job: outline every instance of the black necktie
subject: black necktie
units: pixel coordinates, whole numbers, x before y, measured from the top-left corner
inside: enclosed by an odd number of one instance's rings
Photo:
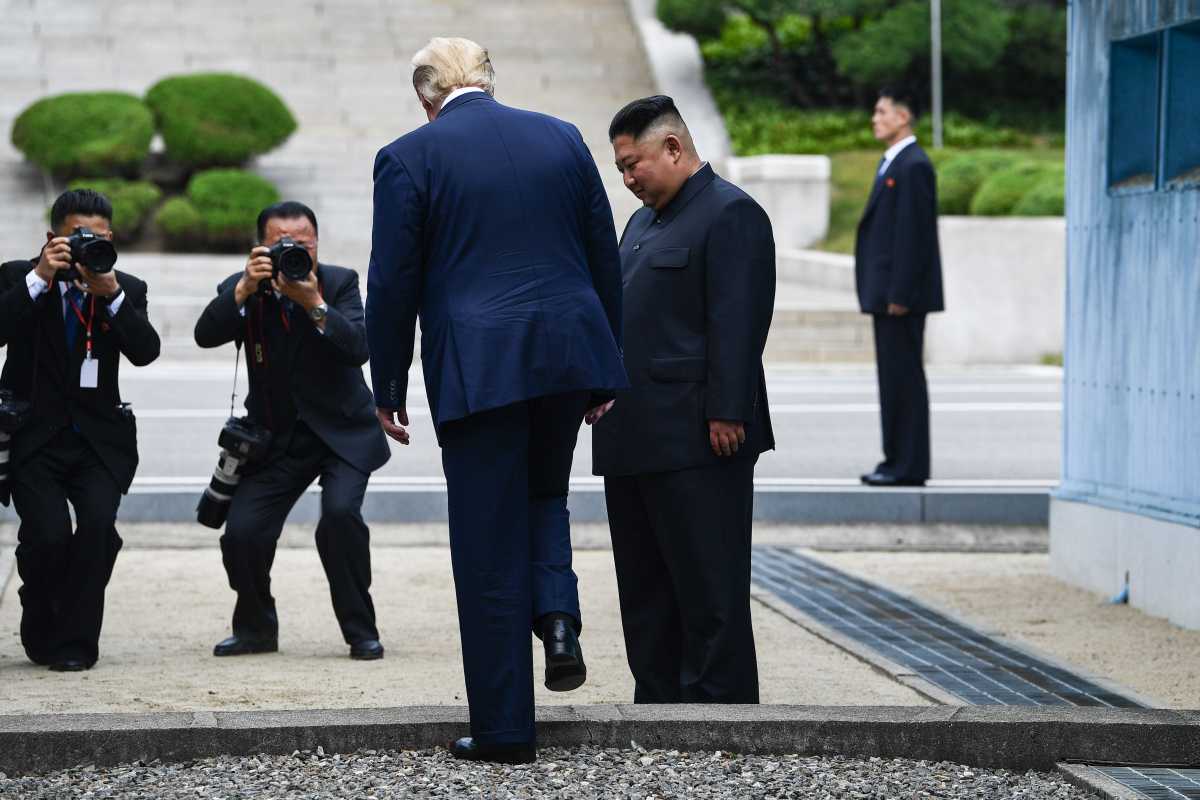
[[[68,354],[73,352],[81,324],[77,311],[81,307],[83,292],[74,286],[70,286],[66,293],[67,306],[64,310],[64,319]]]

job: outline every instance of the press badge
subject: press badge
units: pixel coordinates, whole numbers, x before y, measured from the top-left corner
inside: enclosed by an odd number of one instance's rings
[[[80,388],[87,389],[94,389],[98,388],[98,360],[94,359],[89,356],[84,359],[81,363],[80,376]]]

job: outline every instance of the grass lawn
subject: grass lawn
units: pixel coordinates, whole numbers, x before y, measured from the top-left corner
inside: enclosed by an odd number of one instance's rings
[[[831,201],[829,234],[825,240],[815,245],[816,249],[842,253],[853,253],[857,225],[870,191],[882,152],[881,150],[851,151],[832,154]],[[1016,148],[1011,151],[1031,159],[1049,161],[1064,158],[1061,147],[1040,145],[1027,148]],[[944,149],[930,154],[936,166],[957,155],[973,152],[965,149]]]

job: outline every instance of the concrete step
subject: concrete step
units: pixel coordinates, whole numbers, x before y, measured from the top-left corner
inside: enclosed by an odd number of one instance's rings
[[[782,250],[777,253],[777,267],[779,281],[798,283],[811,287],[846,292],[855,292],[854,258],[850,255],[813,250]]]

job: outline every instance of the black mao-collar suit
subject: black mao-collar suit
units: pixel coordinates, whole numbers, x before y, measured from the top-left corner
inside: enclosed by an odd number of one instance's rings
[[[758,682],[749,604],[750,558],[754,466],[760,453],[774,448],[762,359],[774,305],[775,259],[771,223],[755,200],[704,165],[660,212],[643,207],[629,221],[620,245],[624,290],[624,358],[632,388],[618,392],[613,409],[596,424],[593,441],[594,471],[604,478],[628,658],[636,681],[635,702],[758,702]],[[709,419],[745,423],[746,440],[737,455],[723,458],[712,453],[708,429]]]
[[[872,315],[881,407],[884,459],[874,471],[905,483],[923,483],[930,475],[929,415],[927,385],[923,366],[923,343],[926,314],[944,310],[941,261],[938,241],[936,179],[933,166],[925,152],[915,142],[903,148],[875,181],[858,228],[855,253],[857,289],[862,312]],[[903,316],[888,315],[888,304],[897,304],[910,310]]]
[[[225,279],[196,325],[195,340],[202,347],[216,347],[234,340],[245,349],[251,384],[245,403],[249,418],[273,431],[270,453],[263,462],[248,467],[233,497],[221,545],[229,583],[238,594],[232,624],[234,635],[251,641],[274,641],[278,633],[278,620],[270,587],[270,571],[278,538],[290,509],[314,480],[321,480],[321,518],[316,531],[317,546],[330,586],[334,610],[346,642],[352,645],[379,638],[369,588],[371,580],[369,530],[360,513],[369,475],[389,460],[390,451],[376,417],[373,398],[361,371],[368,358],[362,302],[357,272],[321,263],[316,272],[328,310],[323,334],[298,305],[272,294],[250,297],[241,313],[234,292],[243,272]]]
[[[147,315],[147,284],[119,270],[115,275],[124,297],[117,313],[111,314],[106,302],[84,295],[78,306],[86,319],[92,319],[92,353],[99,373],[96,388],[81,388],[80,373],[86,350],[86,336],[81,330],[69,348],[63,314],[76,312],[65,304],[58,284],[54,282],[34,301],[25,282],[35,263],[16,260],[0,266],[0,344],[8,350],[0,385],[33,404],[32,419],[11,441],[9,486],[0,488],[0,501],[7,503],[9,491],[21,522],[18,534],[17,561],[22,583],[22,642],[30,658],[38,663],[78,662],[89,666],[97,660],[105,591],[121,542],[114,525],[121,495],[129,489],[138,463],[136,425],[132,412],[121,403],[119,369],[122,355],[135,366],[145,366],[159,357],[160,340]],[[74,508],[76,523],[73,532],[67,502]]]

